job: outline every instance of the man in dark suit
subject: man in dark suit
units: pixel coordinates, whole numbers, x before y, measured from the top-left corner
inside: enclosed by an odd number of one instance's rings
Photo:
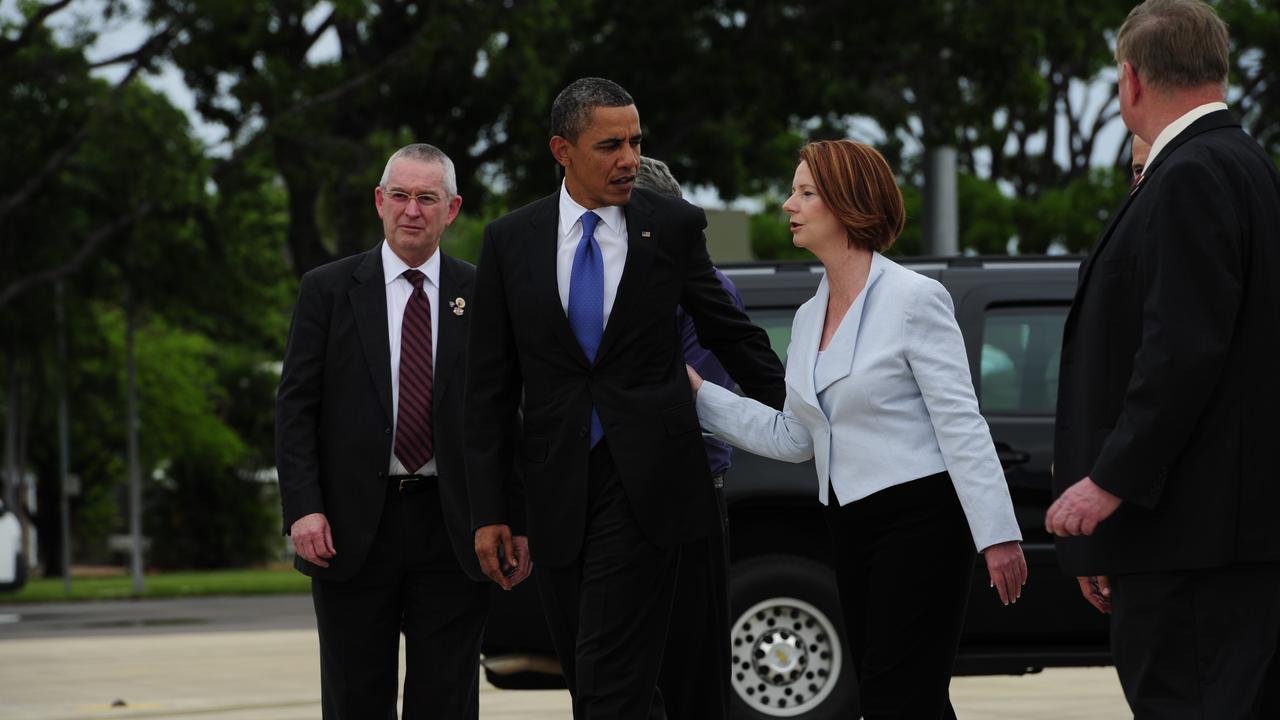
[[[782,368],[764,333],[734,306],[714,275],[705,244],[703,212],[684,202],[633,188],[640,152],[640,118],[630,94],[611,81],[586,77],[564,88],[552,106],[550,151],[565,173],[560,191],[493,222],[486,229],[476,283],[475,332],[469,345],[466,444],[476,550],[486,574],[505,587],[497,552],[511,553],[509,524],[502,484],[514,456],[522,467],[532,553],[539,563],[538,584],[551,633],[580,718],[639,718],[662,715],[662,700],[655,692],[673,593],[679,546],[705,534],[713,496],[707,460],[683,361],[674,312],[681,304],[693,319],[702,343],[715,353],[747,393],[780,406],[784,395]],[[517,437],[508,423],[523,401],[523,433]]]
[[[288,341],[277,402],[277,459],[285,528],[297,550],[296,567],[311,578],[320,642],[323,712],[326,719],[396,718],[399,634],[406,637],[406,668],[403,707],[404,718],[477,718],[479,646],[487,609],[487,588],[473,552],[461,438],[464,362],[475,268],[439,252],[440,238],[461,208],[453,162],[434,146],[414,143],[393,154],[373,195],[386,237],[376,248],[310,271],[302,279]],[[531,566],[527,561],[509,582],[521,581]]]
[[[1210,7],[1196,0],[1150,0],[1134,9],[1117,35],[1120,107],[1127,127],[1153,145],[1142,177],[1081,269],[1077,294],[1064,331],[1056,434],[1054,491],[1060,495],[1046,516],[1047,529],[1059,536],[1058,555],[1066,572],[1092,579],[1083,590],[1104,612],[1110,602],[1113,655],[1126,698],[1138,718],[1280,718],[1280,534],[1273,530],[1280,494],[1274,447],[1280,432],[1280,375],[1275,372],[1280,336],[1280,172],[1223,104],[1228,67],[1227,29]]]

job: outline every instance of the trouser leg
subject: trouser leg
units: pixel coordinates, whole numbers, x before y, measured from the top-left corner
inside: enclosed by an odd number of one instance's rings
[[[1268,718],[1275,702],[1277,646],[1280,642],[1280,564],[1262,564],[1179,572],[1113,575],[1111,632],[1113,656],[1126,698],[1137,720],[1190,718],[1220,720]]]
[[[947,693],[962,628],[975,555],[966,520],[948,476],[944,473],[895,486],[844,507],[827,509],[840,592],[860,687],[863,717],[869,720],[885,718],[942,719],[955,718]]]
[[[319,634],[323,717],[327,720],[360,720],[396,717],[401,606],[400,554],[395,521],[387,517],[394,509],[395,499],[388,498],[377,533],[365,564],[351,579],[343,581],[312,579],[312,593]]]
[[[579,561],[562,568],[539,568],[539,588],[554,641],[574,699],[574,717],[578,720],[621,720],[663,717],[661,697],[656,689],[674,591],[679,552],[654,546],[641,533],[604,442],[592,450],[590,462],[590,493],[586,533]]]
[[[404,610],[403,630],[406,648],[406,662],[402,718],[406,720],[476,720],[478,716],[478,695],[480,646],[489,605],[488,584],[471,581],[459,565],[448,540],[438,494],[430,491],[406,497],[405,545],[410,548],[404,582]]]

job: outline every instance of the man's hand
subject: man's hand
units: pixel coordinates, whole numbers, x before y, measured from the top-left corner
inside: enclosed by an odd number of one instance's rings
[[[504,563],[505,567],[503,569],[504,575],[514,588],[529,577],[533,569],[527,536],[515,535],[513,541],[516,563]]]
[[[1017,601],[1026,582],[1028,574],[1026,563],[1019,541],[1009,541],[991,546],[982,551],[988,568],[991,584],[997,591],[1002,603],[1006,606]]]
[[[1111,614],[1111,601],[1110,597],[1111,591],[1108,576],[1083,576],[1077,578],[1082,594],[1087,601],[1102,613]]]
[[[329,567],[328,559],[336,555],[329,524],[324,513],[311,513],[300,518],[293,523],[290,529],[290,535],[297,555],[309,563],[325,568]]]
[[[686,367],[692,391],[696,395],[704,381],[697,371],[690,365],[686,363]]]
[[[1046,515],[1046,528],[1049,533],[1061,537],[1092,534],[1099,523],[1109,517],[1123,503],[1120,498],[1095,484],[1089,477],[1085,477],[1067,489],[1049,508]]]
[[[475,532],[475,551],[483,573],[505,590],[510,590],[514,585],[504,573],[504,564],[508,570],[514,568],[517,573],[523,571],[521,558],[515,552],[513,537],[509,526],[504,524],[495,524],[478,527]],[[499,554],[500,549],[504,555],[500,563]]]

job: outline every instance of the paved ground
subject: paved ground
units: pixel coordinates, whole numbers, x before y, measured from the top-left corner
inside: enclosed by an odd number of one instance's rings
[[[90,607],[80,605],[0,606],[0,718],[18,720],[83,720],[99,718],[198,718],[202,720],[296,720],[319,718],[316,640],[306,598],[290,600],[238,600],[128,602]],[[964,720],[1011,719],[1111,720],[1129,717],[1111,668],[1049,670],[1023,677],[963,677],[954,679],[952,695],[959,715]],[[561,720],[569,717],[568,693],[561,691],[501,691],[485,684],[481,692],[481,718],[488,720]]]

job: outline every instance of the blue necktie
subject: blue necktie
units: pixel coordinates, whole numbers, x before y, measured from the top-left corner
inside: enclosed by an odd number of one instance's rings
[[[572,329],[589,362],[594,362],[603,332],[604,321],[603,304],[604,291],[603,262],[600,247],[593,234],[600,217],[589,210],[581,216],[583,234],[574,255],[570,283],[567,314]],[[603,427],[593,406],[591,417],[591,447],[595,446],[603,436]]]

